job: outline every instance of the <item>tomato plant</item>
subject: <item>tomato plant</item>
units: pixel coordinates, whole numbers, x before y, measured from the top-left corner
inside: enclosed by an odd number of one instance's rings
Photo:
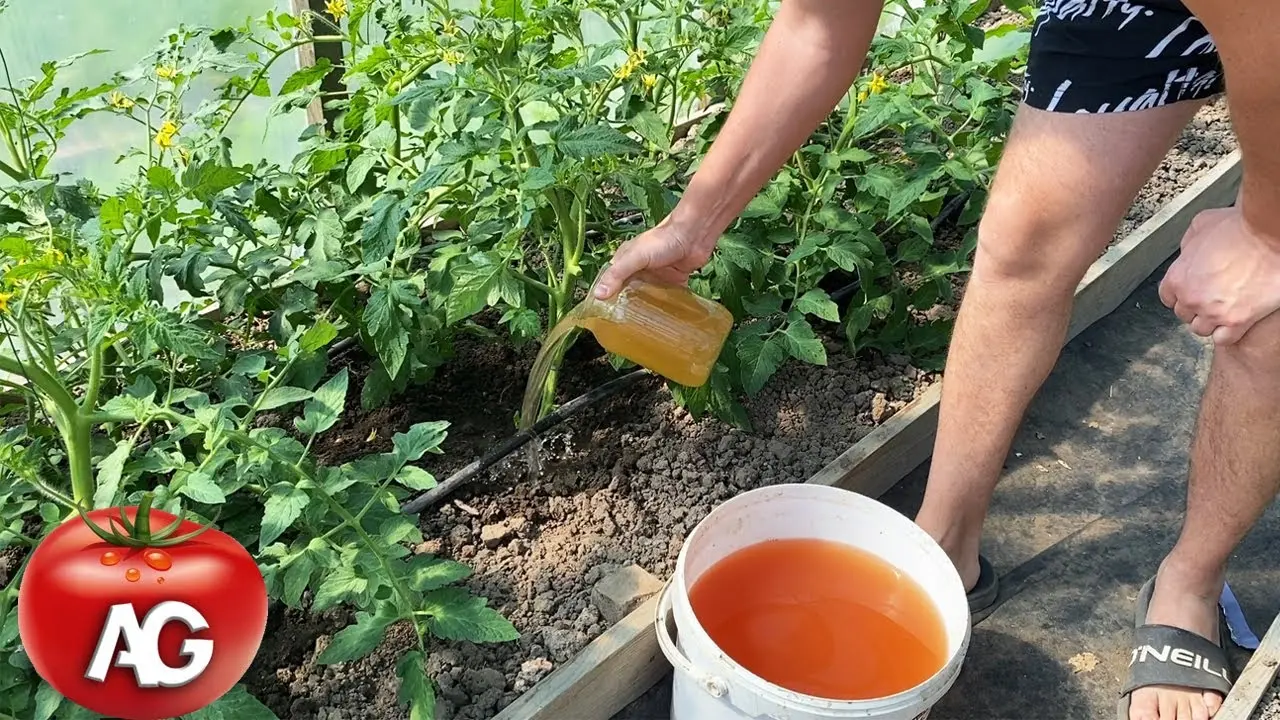
[[[32,666],[61,694],[77,704],[109,716],[159,720],[199,710],[226,694],[240,679],[256,655],[267,621],[267,592],[256,563],[240,544],[224,533],[150,507],[146,497],[138,507],[96,509],[62,524],[46,536],[29,558],[21,584],[17,612],[20,635]],[[154,648],[148,648],[150,613],[163,603],[177,603],[195,610],[195,614],[168,622],[159,629]],[[177,681],[164,677],[156,661],[172,669],[192,668]],[[131,621],[144,625],[136,636],[128,633]],[[112,634],[113,626],[126,632]]]

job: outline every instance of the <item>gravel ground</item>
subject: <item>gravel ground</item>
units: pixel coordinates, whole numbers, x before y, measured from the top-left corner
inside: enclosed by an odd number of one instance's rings
[[[1271,688],[1263,698],[1255,710],[1251,720],[1280,720],[1280,682],[1274,683]]]
[[[748,406],[754,430],[744,433],[707,418],[698,422],[676,407],[658,383],[646,381],[608,403],[585,411],[547,438],[542,476],[530,481],[520,460],[511,458],[447,504],[423,517],[424,534],[431,540],[418,549],[467,562],[477,570],[469,586],[501,609],[524,635],[520,641],[504,645],[437,644],[428,665],[441,690],[436,715],[442,720],[487,720],[603,631],[607,625],[589,599],[591,586],[612,569],[635,563],[661,578],[669,574],[685,534],[717,504],[745,490],[773,483],[802,482],[937,380],[900,357],[852,359],[831,342],[828,367],[789,365]],[[264,649],[246,679],[253,691],[283,717],[339,720],[404,718],[396,703],[395,660],[411,640],[406,630],[396,628],[374,655],[350,664],[320,667],[313,661],[343,617],[339,614],[273,613]],[[491,347],[462,362],[431,386],[449,395],[427,395],[353,419],[345,429],[346,446],[374,452],[398,430],[420,420],[445,418],[455,423],[440,467],[428,468],[442,477],[509,433],[528,365],[528,353]],[[1138,199],[1121,232],[1137,226],[1236,146],[1224,107],[1217,103],[1202,110]],[[608,377],[611,371],[599,360],[574,364],[564,380],[564,397],[572,397]],[[381,439],[370,445],[363,441],[375,427]],[[350,451],[328,448],[337,458]]]

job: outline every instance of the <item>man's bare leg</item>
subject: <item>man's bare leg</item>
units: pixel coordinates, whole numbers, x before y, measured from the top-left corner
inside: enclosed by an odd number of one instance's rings
[[[1147,619],[1149,623],[1170,625],[1188,630],[1214,641],[1218,640],[1218,606],[1229,556],[1275,497],[1280,486],[1280,338],[1280,313],[1257,323],[1238,344],[1216,348],[1192,446],[1186,516],[1179,539],[1160,567]],[[1218,710],[1223,699],[1216,693],[1152,687],[1133,692],[1131,720],[1205,720]]]
[[[990,500],[1025,410],[1055,364],[1064,341],[1076,287],[1088,268],[1107,246],[1141,186],[1145,183],[1201,104],[1182,103],[1129,113],[1084,115],[1050,113],[1022,106],[997,173],[980,229],[975,264],[962,303],[946,366],[938,432],[928,485],[916,522],[934,537],[950,555],[968,588],[977,581],[979,540]]]

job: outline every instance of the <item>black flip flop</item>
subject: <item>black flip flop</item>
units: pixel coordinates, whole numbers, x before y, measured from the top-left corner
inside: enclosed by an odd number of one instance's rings
[[[1233,686],[1233,677],[1228,654],[1229,628],[1219,605],[1219,641],[1216,645],[1202,636],[1180,628],[1164,625],[1148,624],[1146,619],[1155,581],[1153,577],[1143,587],[1139,595],[1135,615],[1135,628],[1127,681],[1121,692],[1117,714],[1118,720],[1128,720],[1133,690],[1145,687],[1159,685],[1218,692],[1225,697]]]
[[[992,565],[986,557],[980,554],[979,561],[980,575],[974,587],[968,591],[967,596],[971,618],[971,624],[976,624],[986,618],[994,610],[999,591],[998,577]]]

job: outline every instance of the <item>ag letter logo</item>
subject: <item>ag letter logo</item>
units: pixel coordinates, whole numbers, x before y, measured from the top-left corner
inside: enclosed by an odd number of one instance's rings
[[[214,640],[189,638],[183,641],[179,652],[189,660],[184,666],[170,667],[159,655],[159,638],[161,629],[169,622],[180,622],[192,633],[210,628],[202,614],[190,605],[177,601],[164,601],[149,610],[140,625],[132,605],[128,603],[117,604],[111,607],[85,677],[98,682],[104,682],[111,665],[133,669],[137,685],[142,688],[179,687],[186,685],[200,676],[212,661]],[[126,649],[116,650],[123,638]]]

